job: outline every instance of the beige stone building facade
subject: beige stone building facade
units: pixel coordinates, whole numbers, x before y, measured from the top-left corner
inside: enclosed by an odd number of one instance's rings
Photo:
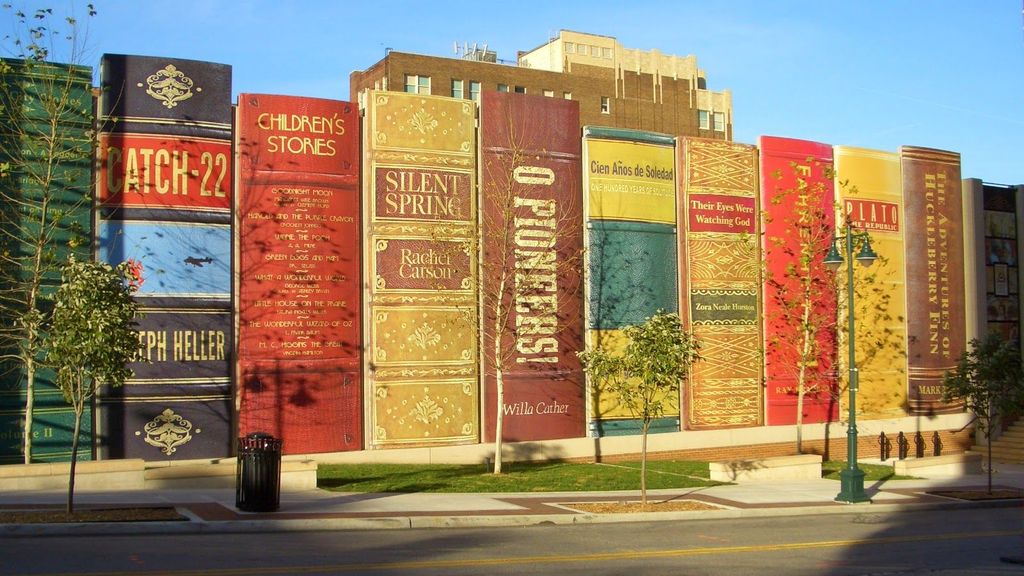
[[[678,136],[697,136],[725,140],[732,140],[733,128],[731,93],[727,90],[719,92],[708,90],[704,71],[698,68],[695,55],[678,56],[624,47],[613,37],[562,30],[556,37],[531,50],[519,52],[515,62],[499,61],[495,52],[474,48],[464,50],[461,58],[431,56],[391,51],[380,61],[363,71],[353,72],[350,77],[350,98],[355,102],[365,90],[372,89],[409,92],[475,99],[484,91],[520,92],[579,101],[581,124],[652,131]]]

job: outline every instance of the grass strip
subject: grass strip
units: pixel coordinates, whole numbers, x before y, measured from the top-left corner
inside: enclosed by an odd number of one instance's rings
[[[611,464],[552,462],[533,463],[519,462],[505,463],[503,475],[494,475],[486,465],[343,464],[323,464],[318,467],[318,486],[326,490],[343,492],[454,493],[567,492],[634,490],[639,488],[639,461],[630,461]],[[724,484],[709,480],[708,462],[698,461],[657,460],[648,462],[648,489],[697,488]],[[910,479],[914,477],[895,475],[891,466],[859,464],[859,468],[865,473],[865,481],[877,481]],[[844,461],[827,461],[822,463],[822,478],[839,481],[841,471],[847,467]]]
[[[917,479],[914,476],[896,475],[892,466],[888,465],[866,464],[859,462],[858,467],[865,475],[864,481],[875,481],[898,480]],[[822,477],[826,479],[835,480],[840,480],[840,472],[847,467],[847,461],[824,461],[822,464]]]
[[[387,464],[323,464],[318,467],[318,486],[325,490],[351,492],[425,492],[446,493],[566,492],[589,491],[633,490],[639,489],[639,462],[618,463],[614,466],[586,463],[545,462],[541,463],[505,463],[503,474],[495,475],[484,465],[411,465]],[[708,462],[680,461],[649,462],[648,489],[695,488],[722,484],[709,480]]]

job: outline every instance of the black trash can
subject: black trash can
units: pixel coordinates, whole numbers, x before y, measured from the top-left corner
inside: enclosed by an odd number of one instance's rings
[[[263,432],[256,432],[238,439],[238,449],[236,473],[236,507],[241,510],[253,512],[271,512],[279,509],[280,495],[281,440]]]

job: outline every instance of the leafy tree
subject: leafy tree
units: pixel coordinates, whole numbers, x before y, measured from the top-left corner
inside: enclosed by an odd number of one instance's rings
[[[779,189],[768,199],[773,206],[782,206],[786,215],[779,223],[780,234],[766,236],[766,261],[785,261],[785,268],[780,272],[766,274],[767,296],[771,304],[767,321],[776,327],[771,332],[776,335],[767,342],[769,358],[777,359],[772,367],[775,376],[795,379],[796,407],[796,452],[803,453],[802,440],[804,403],[807,395],[832,395],[835,391],[835,329],[836,325],[834,275],[824,264],[824,257],[833,238],[835,208],[831,200],[832,168],[809,158],[803,163],[790,163],[795,179],[793,186]],[[782,174],[777,170],[773,178],[782,181]]]
[[[17,388],[23,381],[26,396],[22,451],[25,463],[31,462],[36,387],[45,354],[43,329],[49,314],[48,300],[59,280],[61,263],[67,253],[88,249],[89,179],[92,149],[91,69],[73,64],[83,59],[84,27],[72,14],[62,18],[47,7],[27,13],[4,3],[1,8],[10,14],[13,26],[0,45],[0,56],[13,55],[13,59],[0,59],[0,376]],[[54,64],[54,57],[65,59],[72,64]],[[96,15],[92,5],[88,4],[88,16]]]
[[[647,505],[646,480],[647,444],[648,432],[651,422],[665,413],[666,399],[688,376],[692,364],[699,359],[700,342],[683,328],[678,314],[660,311],[641,325],[628,327],[623,330],[628,341],[621,354],[614,354],[600,348],[586,351],[580,354],[584,368],[594,383],[615,394],[632,415],[641,421],[641,496],[643,505]]]
[[[987,440],[988,464],[988,493],[992,494],[992,436],[1004,420],[1020,414],[1024,409],[1024,375],[1022,371],[1021,354],[1015,342],[1007,341],[995,333],[988,333],[982,340],[974,339],[970,342],[970,349],[960,356],[955,370],[945,374],[943,400],[963,402],[965,410],[972,412]]]
[[[132,297],[141,284],[133,262],[124,262],[115,268],[106,263],[76,260],[72,255],[63,269],[62,282],[55,296],[55,304],[46,340],[47,359],[57,370],[57,384],[65,400],[73,409],[75,415],[67,506],[67,514],[73,513],[74,482],[82,414],[102,384],[120,387],[133,373],[126,365],[138,354],[138,332],[135,328],[137,305]]]
[[[766,261],[786,262],[783,270],[766,270],[767,322],[774,328],[766,346],[773,378],[793,379],[796,398],[796,452],[802,453],[804,407],[808,396],[827,400],[831,406],[839,405],[844,386],[839,386],[836,368],[839,360],[837,337],[848,338],[845,322],[837,322],[848,315],[846,289],[845,266],[835,273],[823,262],[835,235],[837,205],[833,200],[831,190],[834,172],[830,165],[808,158],[803,162],[791,162],[792,185],[778,188],[769,199],[771,205],[784,207],[782,220],[776,222],[775,233],[766,236]],[[855,312],[860,326],[870,329],[856,331],[858,366],[889,364],[888,359],[905,355],[903,336],[891,327],[903,323],[903,317],[893,317],[891,281],[894,270],[883,254],[869,267],[855,266],[854,290]],[[861,192],[847,180],[836,182],[837,196],[856,198]],[[776,170],[775,180],[783,180],[782,174]],[[766,211],[766,224],[772,219]]]

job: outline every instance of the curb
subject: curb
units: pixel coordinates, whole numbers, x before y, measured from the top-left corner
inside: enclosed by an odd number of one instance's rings
[[[749,518],[786,517],[820,515],[856,515],[938,511],[971,508],[984,509],[1022,506],[1020,501],[1007,499],[972,502],[957,501],[933,503],[883,504],[866,503],[845,505],[801,506],[669,512],[600,514],[578,513],[531,515],[386,516],[365,518],[307,518],[303,519],[208,521],[196,519],[190,515],[188,521],[119,522],[28,524],[0,524],[0,536],[14,538],[49,536],[65,536],[252,533],[462,528],[478,527],[483,528],[569,525],[674,521],[704,521]]]

